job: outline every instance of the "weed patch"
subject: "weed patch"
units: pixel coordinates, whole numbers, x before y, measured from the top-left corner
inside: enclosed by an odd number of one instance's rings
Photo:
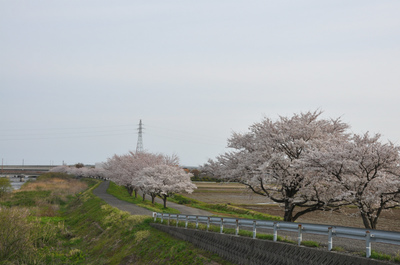
[[[37,180],[45,182],[45,184],[31,186],[34,182],[25,185],[24,189],[2,199],[0,209],[0,264],[129,264],[207,264],[212,263],[231,264],[208,252],[195,248],[192,244],[178,240],[150,226],[151,218],[147,216],[135,216],[112,207],[91,193],[96,186],[92,184],[100,181],[85,181],[85,187],[91,187],[85,191],[80,190],[65,190],[64,183],[72,181],[66,176],[55,180],[48,176]]]
[[[65,212],[67,217],[66,223],[74,230],[74,236],[79,239],[84,238],[86,240],[75,243],[74,247],[85,250],[87,264],[118,264],[128,261],[132,261],[136,264],[204,264],[206,256],[210,259],[217,260],[221,264],[228,264],[228,263],[216,257],[212,257],[212,254],[202,250],[196,249],[192,244],[175,239],[166,234],[151,227],[150,224],[153,218],[146,216],[136,216],[119,210],[106,204],[100,199],[88,192],[82,195],[87,199],[79,200],[80,206],[75,205]]]
[[[316,248],[320,247],[320,244],[318,242],[312,241],[303,241],[302,240],[301,245],[309,247],[316,247]]]

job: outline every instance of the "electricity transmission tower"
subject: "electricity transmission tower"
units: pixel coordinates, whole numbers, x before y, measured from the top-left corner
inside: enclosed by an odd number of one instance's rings
[[[142,121],[140,120],[138,131],[138,140],[137,142],[136,153],[141,152],[143,152],[143,145],[142,132],[143,130],[142,125]]]

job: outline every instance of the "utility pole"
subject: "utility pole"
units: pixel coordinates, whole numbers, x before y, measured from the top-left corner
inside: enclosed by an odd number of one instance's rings
[[[138,131],[138,138],[136,150],[136,153],[141,152],[143,152],[143,143],[142,134],[143,130],[142,125],[142,120],[140,120]]]

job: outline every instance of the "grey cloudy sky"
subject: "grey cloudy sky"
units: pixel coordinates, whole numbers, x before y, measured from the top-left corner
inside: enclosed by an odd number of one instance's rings
[[[57,164],[92,163],[104,161],[114,154],[123,154],[136,149],[138,123],[141,118],[144,124],[143,144],[150,152],[177,153],[183,165],[196,166],[225,151],[226,141],[233,131],[245,132],[251,124],[259,121],[265,116],[275,119],[278,115],[289,116],[296,113],[319,109],[324,111],[323,117],[340,117],[351,125],[353,133],[369,132],[382,134],[384,139],[400,144],[400,88],[400,1],[396,0],[324,0],[250,1],[220,0],[184,1],[86,0],[36,0],[0,0],[0,155],[4,164]]]

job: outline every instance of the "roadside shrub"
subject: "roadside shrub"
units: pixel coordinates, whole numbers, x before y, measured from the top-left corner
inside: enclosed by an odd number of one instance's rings
[[[41,264],[46,258],[49,245],[53,248],[58,245],[59,238],[67,235],[67,231],[64,226],[64,222],[58,217],[54,218],[48,217],[44,219],[33,217],[30,215],[30,211],[26,208],[15,207],[9,208],[0,206],[0,264],[4,264],[1,261],[6,261],[11,262],[10,264]]]
[[[30,256],[34,254],[34,246],[30,235],[33,229],[33,224],[27,221],[27,218],[29,214],[28,210],[24,209],[12,208],[0,207],[0,260],[14,260],[18,257],[23,260],[29,260]]]
[[[4,196],[5,194],[10,192],[12,191],[12,187],[9,179],[7,178],[2,178],[4,177],[0,178],[0,198]]]

